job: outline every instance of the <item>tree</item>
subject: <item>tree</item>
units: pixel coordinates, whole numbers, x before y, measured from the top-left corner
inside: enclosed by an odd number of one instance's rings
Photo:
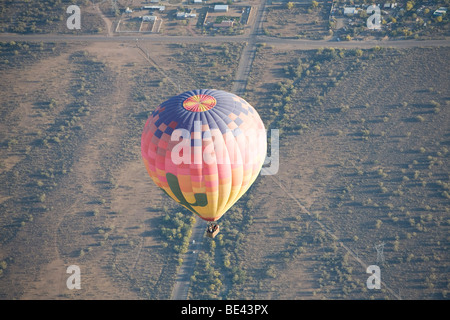
[[[294,3],[292,2],[287,2],[286,7],[288,8],[286,9],[292,10],[294,6]]]
[[[379,229],[381,227],[382,223],[382,221],[378,219],[379,220],[377,220],[375,225],[376,229]]]
[[[275,268],[273,266],[269,266],[267,270],[266,271],[266,276],[270,277],[271,278],[276,278],[277,274]]]
[[[406,11],[410,11],[413,7],[414,6],[414,2],[410,1],[409,0],[406,4]]]
[[[311,4],[312,6],[312,8],[317,8],[319,4],[317,1],[313,0]]]

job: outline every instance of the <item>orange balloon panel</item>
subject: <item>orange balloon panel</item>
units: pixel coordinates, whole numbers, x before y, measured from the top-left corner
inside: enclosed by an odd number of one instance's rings
[[[141,154],[148,172],[154,183],[181,205],[208,221],[216,221],[247,191],[258,175],[264,162],[267,150],[266,133],[263,122],[254,108],[243,99],[231,93],[219,90],[201,89],[186,92],[171,98],[159,106],[148,119],[144,128],[141,139]]]

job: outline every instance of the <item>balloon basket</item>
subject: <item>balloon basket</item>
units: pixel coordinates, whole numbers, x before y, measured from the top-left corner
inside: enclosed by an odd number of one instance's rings
[[[215,224],[210,224],[207,228],[206,232],[206,236],[210,238],[215,238],[215,236],[219,233],[220,229],[219,225]]]

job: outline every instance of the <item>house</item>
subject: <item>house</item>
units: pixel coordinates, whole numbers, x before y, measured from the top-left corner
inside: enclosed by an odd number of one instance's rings
[[[353,15],[357,13],[357,9],[354,7],[345,7],[344,10],[344,15]]]
[[[218,28],[228,28],[233,27],[234,23],[234,21],[232,20],[225,20],[219,23],[215,23],[214,22],[213,27]]]
[[[193,0],[193,3],[196,4],[201,4],[202,2],[202,0]]]
[[[393,8],[397,7],[397,3],[385,3],[384,6],[385,9]]]
[[[179,19],[183,19],[196,18],[197,15],[193,13],[179,12],[176,13],[176,18]]]
[[[157,20],[157,16],[145,15],[147,16],[143,16],[142,19],[143,22],[155,22]]]
[[[141,8],[144,10],[150,10],[148,11],[156,10],[163,11],[165,10],[165,6],[145,6]]]
[[[228,5],[215,5],[214,8],[214,12],[228,12],[228,7],[229,9]]]
[[[128,7],[127,7],[125,11],[125,13],[131,13],[134,11]]]
[[[446,14],[447,10],[447,8],[445,7],[441,7],[432,14],[435,16],[441,16],[445,14]]]

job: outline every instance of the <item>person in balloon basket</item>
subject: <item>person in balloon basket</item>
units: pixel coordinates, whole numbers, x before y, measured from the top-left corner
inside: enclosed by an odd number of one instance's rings
[[[217,224],[210,224],[208,227],[208,232],[212,233],[216,231],[218,226]]]
[[[212,234],[218,230],[218,224],[210,224],[209,226],[208,224],[207,232],[211,234]]]

